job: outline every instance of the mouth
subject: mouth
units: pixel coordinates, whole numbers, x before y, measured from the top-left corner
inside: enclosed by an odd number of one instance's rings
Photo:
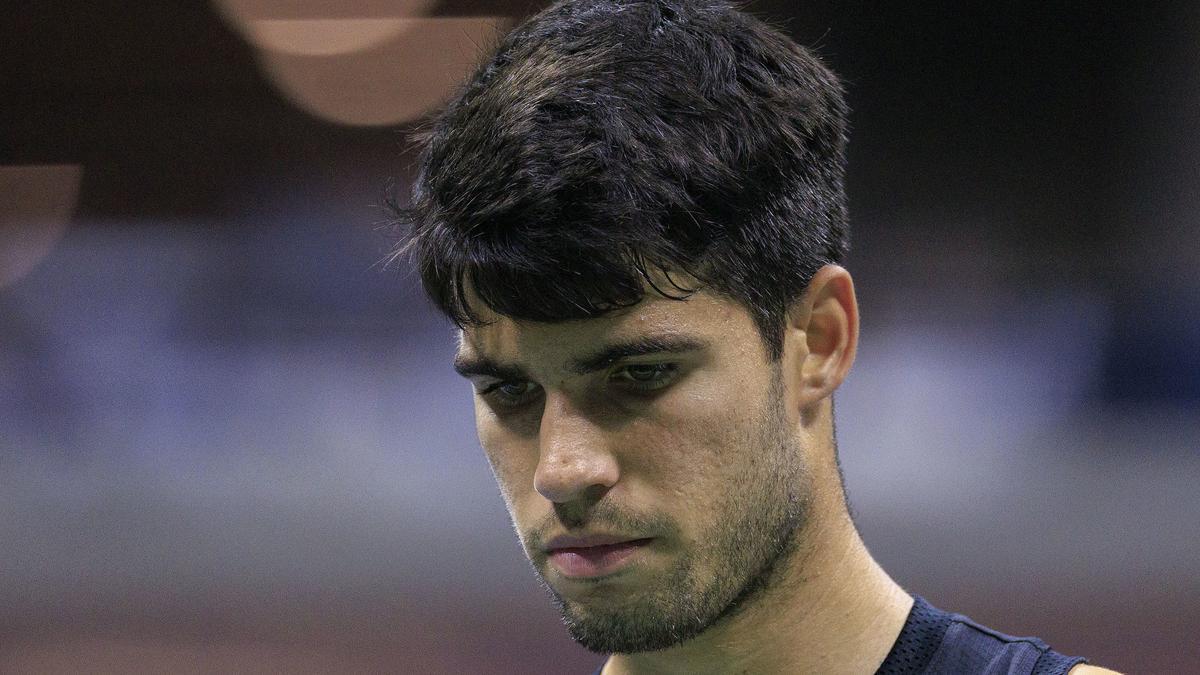
[[[549,564],[564,577],[572,579],[592,579],[615,573],[628,564],[634,556],[651,542],[653,538],[627,539],[604,536],[593,537],[557,537],[549,542],[546,549]]]

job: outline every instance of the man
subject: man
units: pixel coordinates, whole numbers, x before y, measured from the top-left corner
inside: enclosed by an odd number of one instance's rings
[[[1094,673],[1100,670],[1055,652],[1036,639],[1006,637],[910,596],[869,556],[848,513],[836,453],[832,396],[854,361],[859,322],[852,276],[840,265],[848,246],[843,180],[846,107],[838,80],[812,55],[766,25],[717,0],[566,0],[545,10],[512,32],[428,128],[407,221],[412,231],[403,249],[414,254],[426,291],[463,330],[455,368],[474,384],[477,427],[523,547],[559,606],[572,637],[591,650],[611,654],[602,673]]]

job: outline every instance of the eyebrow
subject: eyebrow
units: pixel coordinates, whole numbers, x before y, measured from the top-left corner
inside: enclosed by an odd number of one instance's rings
[[[586,374],[605,369],[621,359],[657,354],[678,354],[702,350],[708,346],[707,342],[693,337],[672,335],[649,336],[610,345],[589,356],[572,360],[570,370],[576,374]]]
[[[455,371],[463,377],[486,376],[502,380],[525,380],[529,379],[524,370],[518,367],[503,365],[487,357],[475,356],[465,356],[460,354],[455,357],[453,365]]]
[[[580,375],[592,373],[602,370],[623,359],[658,354],[679,354],[703,350],[709,346],[708,342],[694,337],[673,335],[643,337],[608,345],[590,355],[571,360],[569,369],[573,374]],[[454,368],[462,377],[485,376],[503,380],[529,380],[528,374],[521,367],[502,364],[490,358],[481,356],[467,356],[460,354],[454,359]]]

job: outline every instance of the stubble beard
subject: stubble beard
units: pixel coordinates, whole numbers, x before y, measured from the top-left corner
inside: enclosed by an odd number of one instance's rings
[[[585,604],[564,598],[542,579],[543,586],[551,593],[572,639],[591,651],[601,653],[634,653],[662,650],[690,640],[711,627],[740,613],[779,582],[780,572],[796,550],[808,508],[807,480],[796,439],[789,435],[779,396],[770,396],[772,408],[740,441],[761,449],[761,455],[749,461],[745,475],[729,487],[746,486],[739,492],[731,489],[715,509],[714,528],[705,535],[706,548],[685,552],[662,577],[635,597],[611,605]]]

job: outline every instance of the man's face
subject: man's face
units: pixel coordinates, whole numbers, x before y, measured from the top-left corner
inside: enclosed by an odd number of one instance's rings
[[[456,367],[473,381],[478,432],[526,553],[559,604],[572,636],[590,650],[625,653],[662,649],[696,636],[715,621],[733,614],[752,594],[770,584],[778,563],[790,554],[808,505],[809,483],[801,448],[785,410],[779,364],[770,361],[753,320],[739,304],[700,291],[684,302],[650,294],[634,307],[599,318],[558,324],[519,322],[498,316],[491,324],[465,329]]]

